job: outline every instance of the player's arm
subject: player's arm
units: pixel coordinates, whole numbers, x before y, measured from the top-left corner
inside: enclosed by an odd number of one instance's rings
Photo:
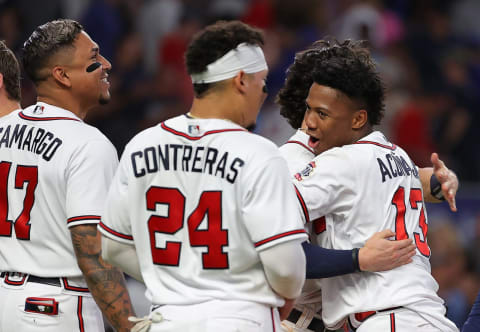
[[[422,184],[425,202],[437,203],[443,201],[442,196],[448,203],[452,212],[457,212],[455,197],[459,184],[458,179],[454,172],[447,168],[445,164],[439,158],[437,153],[432,153],[431,160],[433,167],[419,168],[419,174]]]
[[[305,255],[300,244],[303,240],[299,239],[281,243],[266,249],[259,252],[260,259],[262,263],[269,285],[275,292],[284,298],[286,302],[284,306],[279,309],[280,317],[281,321],[287,317],[293,307],[294,300],[300,295],[305,279],[305,268],[306,262]],[[281,263],[277,258],[282,257]]]
[[[97,304],[113,327],[118,331],[129,331],[133,324],[126,319],[130,316],[135,316],[135,315],[127,289],[124,277],[121,271],[104,261],[101,256],[101,240],[96,224],[84,224],[71,227],[70,229],[73,246],[77,259],[78,264],[83,274],[91,293]]]
[[[68,223],[72,242],[78,265],[87,283],[89,289],[97,304],[116,331],[129,331],[133,324],[127,320],[128,316],[134,316],[134,312],[126,286],[123,273],[104,261],[101,256],[101,238],[97,228],[98,218],[73,222]],[[74,152],[67,173],[67,186],[66,199],[67,217],[78,216],[100,215],[103,209],[107,192],[118,164],[117,154],[113,146],[108,140],[98,136],[82,145]]]
[[[117,266],[126,273],[142,283],[144,282],[142,277],[136,252],[136,249],[134,245],[125,244],[118,241],[113,240],[107,237],[102,234],[102,258],[109,263],[113,265]]]
[[[389,270],[411,262],[411,257],[414,256],[416,247],[411,239],[395,241],[387,240],[395,235],[391,230],[384,230],[376,233],[366,241],[365,246],[359,249],[345,250],[326,249],[306,242],[302,244],[305,252],[306,260],[306,279],[313,279],[337,276],[357,272],[365,271],[372,272]]]

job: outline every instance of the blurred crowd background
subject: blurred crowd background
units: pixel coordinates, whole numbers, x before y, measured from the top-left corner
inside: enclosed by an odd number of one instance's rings
[[[263,29],[266,36],[265,53],[270,70],[268,84],[270,94],[259,116],[256,132],[271,139],[280,146],[294,131],[281,116],[274,102],[276,94],[284,82],[286,69],[293,61],[295,52],[328,35],[341,40],[349,38],[370,40],[369,46],[388,89],[386,117],[380,129],[394,142],[404,148],[419,166],[430,166],[430,153],[435,151],[459,177],[461,186],[458,196],[458,213],[451,213],[446,204],[429,204],[429,244],[432,250],[432,271],[440,286],[439,293],[447,302],[449,317],[461,328],[480,287],[480,21],[480,0],[474,0],[172,0],[0,0],[0,36],[19,56],[24,41],[37,26],[55,18],[77,19],[100,46],[101,53],[114,65],[110,75],[112,99],[110,104],[90,114],[87,122],[101,129],[121,153],[127,141],[141,130],[168,118],[188,111],[193,96],[190,79],[184,67],[183,54],[192,36],[203,27],[220,19],[238,19]],[[22,107],[35,103],[35,88],[23,74],[22,87]]]

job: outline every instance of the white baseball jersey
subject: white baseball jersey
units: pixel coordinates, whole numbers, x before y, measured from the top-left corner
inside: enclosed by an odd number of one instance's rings
[[[288,140],[285,144],[279,147],[279,149],[282,155],[286,160],[291,174],[303,170],[310,160],[311,161],[315,156],[313,150],[308,146],[309,136],[302,129],[298,129],[296,133],[291,137]]]
[[[375,232],[389,228],[396,233],[396,239],[413,238],[417,246],[416,254],[413,258],[413,262],[390,271],[373,273],[361,272],[322,280],[323,319],[327,326],[334,327],[342,323],[349,314],[373,310],[380,310],[398,306],[402,306],[413,310],[442,331],[457,331],[456,326],[444,316],[445,310],[442,299],[437,295],[438,285],[431,275],[429,262],[430,250],[427,243],[428,222],[423,200],[422,188],[417,169],[408,156],[401,148],[391,143],[379,132],[374,132],[353,144],[328,150],[315,158],[309,168],[295,177],[295,184],[308,209],[310,219],[328,215],[327,223],[331,223],[331,233],[326,231],[333,249],[349,249],[363,246],[368,238]]]
[[[118,158],[114,147],[99,130],[86,124],[70,111],[44,103],[38,103],[23,110],[16,111],[2,118],[0,122],[0,271],[20,272],[43,277],[82,277],[73,249],[69,227],[81,224],[94,224],[99,222],[110,183],[118,163]]]
[[[315,156],[314,152],[308,145],[309,137],[304,130],[298,129],[294,135],[288,139],[286,143],[279,147],[280,152],[287,162],[290,174],[294,174],[305,169]],[[309,312],[308,317],[312,317],[316,314],[321,311],[322,302],[321,297],[321,280],[315,279],[306,279],[301,295],[296,299],[295,308],[303,312]],[[310,223],[305,224],[305,228],[309,234],[316,232],[316,244],[326,247],[326,244],[321,243],[320,239],[328,240],[326,236],[322,236],[326,230],[326,218],[320,218]],[[308,326],[311,320],[307,320],[304,325]]]
[[[217,119],[195,119],[182,115],[166,121],[137,135],[126,147],[107,199],[107,206],[98,229],[113,239],[135,245],[143,278],[147,287],[147,297],[155,304],[193,304],[215,299],[252,301],[277,307],[284,302],[268,285],[258,252],[285,241],[306,239],[293,186],[289,177],[286,164],[273,143],[229,121]]]

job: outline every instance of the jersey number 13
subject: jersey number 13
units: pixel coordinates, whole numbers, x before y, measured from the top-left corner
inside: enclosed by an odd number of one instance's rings
[[[407,205],[405,201],[405,190],[403,187],[399,187],[393,196],[392,203],[396,207],[397,211],[396,222],[395,226],[396,230],[396,240],[406,239],[409,237],[406,225],[405,217],[407,210]],[[423,241],[418,232],[413,233],[415,242],[418,249],[421,254],[426,257],[430,257],[430,249],[427,243],[427,237],[428,225],[426,221],[425,213],[423,207],[421,207],[418,223],[422,233]],[[414,210],[418,210],[418,203],[423,202],[422,195],[422,190],[411,187],[409,201],[410,213]]]

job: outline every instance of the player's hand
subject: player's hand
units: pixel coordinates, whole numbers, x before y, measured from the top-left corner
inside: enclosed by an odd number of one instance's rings
[[[433,172],[436,177],[441,185],[443,195],[450,207],[451,211],[456,212],[457,210],[455,197],[458,189],[459,184],[458,179],[454,172],[448,169],[442,160],[440,160],[437,153],[432,153],[431,157],[431,161],[433,165]]]
[[[407,239],[395,241],[389,240],[387,239],[395,236],[395,233],[390,230],[386,230],[376,233],[366,241],[365,246],[359,250],[359,262],[360,270],[372,272],[390,270],[405,264],[412,262],[411,257],[415,255],[415,251],[416,247],[411,239]]]
[[[282,321],[286,319],[287,319],[293,308],[295,303],[295,299],[289,299],[283,298],[285,299],[285,303],[284,306],[278,308],[281,322]]]

